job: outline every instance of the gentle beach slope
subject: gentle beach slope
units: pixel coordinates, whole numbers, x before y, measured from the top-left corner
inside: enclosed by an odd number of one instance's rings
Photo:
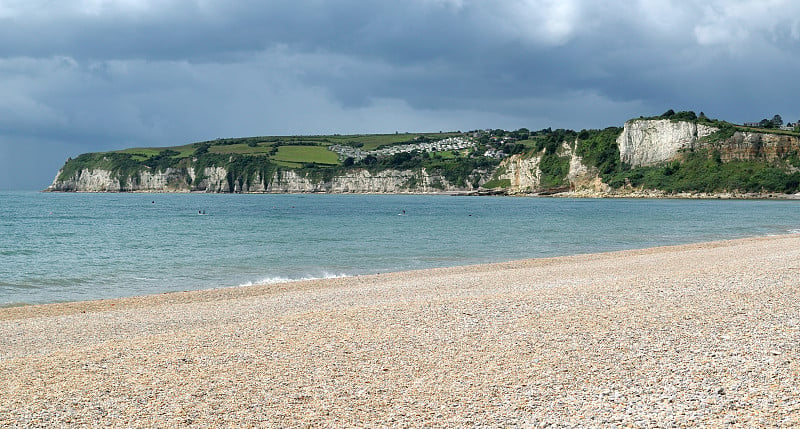
[[[553,423],[562,426],[770,426],[800,426],[800,234],[661,248],[338,279],[160,295],[138,298],[1,309],[0,322],[0,427],[70,426],[246,426],[269,427],[521,426]]]

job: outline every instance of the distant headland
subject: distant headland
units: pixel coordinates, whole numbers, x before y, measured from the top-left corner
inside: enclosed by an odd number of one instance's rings
[[[59,192],[197,192],[232,193],[457,193],[475,195],[542,195],[599,197],[667,197],[800,198],[800,124],[784,124],[780,116],[740,125],[689,112],[668,111],[659,116],[631,119],[621,127],[575,131],[563,129],[531,131],[524,128],[513,131],[498,129],[432,133],[402,133],[375,135],[276,136],[220,139],[165,148],[138,148],[98,153],[87,153],[66,161],[46,191]]]

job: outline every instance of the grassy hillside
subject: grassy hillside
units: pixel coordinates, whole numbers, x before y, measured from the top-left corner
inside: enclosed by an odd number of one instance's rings
[[[91,170],[98,169],[109,170],[122,184],[126,178],[135,177],[145,170],[154,171],[164,171],[168,169],[185,169],[191,166],[200,173],[205,167],[223,167],[233,174],[232,178],[250,182],[258,173],[263,179],[278,169],[294,169],[315,177],[328,177],[347,168],[390,168],[394,158],[377,162],[377,156],[370,155],[365,159],[349,159],[331,150],[332,146],[348,147],[368,155],[373,151],[395,147],[419,145],[423,142],[434,142],[456,137],[468,139],[460,132],[443,133],[431,133],[366,135],[292,136],[267,136],[221,139],[165,148],[134,148],[109,152],[83,154],[66,162],[58,179],[64,181],[85,169]],[[425,154],[430,162],[420,163],[416,167],[426,167],[451,171],[462,167],[462,158],[475,154],[471,152],[435,151]],[[202,180],[202,176],[194,180]]]
[[[331,151],[326,147],[318,146],[281,146],[273,156],[272,159],[280,165],[291,167],[301,167],[307,163],[312,163],[317,165],[326,166],[339,165],[338,155]]]

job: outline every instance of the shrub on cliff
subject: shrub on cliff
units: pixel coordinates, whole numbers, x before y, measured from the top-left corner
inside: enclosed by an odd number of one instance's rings
[[[593,166],[597,168],[600,175],[604,180],[608,180],[612,176],[620,171],[621,167],[619,147],[616,140],[622,131],[620,127],[610,127],[603,130],[584,130],[579,133],[576,149],[576,154],[582,158],[585,165]]]
[[[540,160],[539,167],[541,172],[540,183],[540,187],[545,188],[556,188],[561,187],[567,184],[566,178],[569,172],[569,162],[570,158],[566,156],[562,157],[555,154],[545,153]]]
[[[755,193],[762,192],[791,193],[798,192],[800,184],[800,172],[789,173],[779,167],[770,165],[762,161],[749,160],[745,161],[737,160],[724,162],[707,149],[686,153],[682,161],[675,161],[658,166],[636,168],[615,175],[608,185],[621,188],[626,182],[633,186],[648,189],[659,189],[670,193],[681,192],[730,192],[734,191]]]
[[[119,181],[122,187],[129,177],[137,177],[144,167],[141,163],[133,159],[132,155],[128,153],[109,152],[107,153],[86,153],[68,161],[64,166],[57,180],[65,181],[69,180],[79,173],[84,170],[94,171],[95,170],[105,170],[110,171],[112,176]]]
[[[540,151],[544,150],[546,154],[555,154],[560,146],[565,142],[572,143],[579,133],[572,130],[564,129],[556,129],[546,134],[541,138],[537,139],[535,147],[536,151]]]
[[[643,117],[645,116],[640,117],[640,119],[655,120],[663,119],[667,119],[673,121],[683,121],[694,122],[698,120],[697,114],[693,111],[682,111],[676,112],[672,109],[670,109],[658,116]],[[701,111],[701,116],[704,117],[706,116]]]
[[[178,152],[173,150],[165,149],[158,153],[157,155],[153,156],[142,162],[145,165],[156,171],[163,171],[170,167],[174,167],[179,160],[174,157],[181,154]]]

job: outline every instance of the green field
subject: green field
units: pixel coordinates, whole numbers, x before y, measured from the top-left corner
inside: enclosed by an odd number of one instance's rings
[[[148,165],[171,165],[183,159],[195,157],[203,153],[214,155],[261,155],[267,157],[273,164],[290,168],[298,168],[313,164],[320,166],[330,166],[339,165],[338,155],[327,148],[332,145],[345,145],[359,148],[365,152],[392,145],[417,143],[420,136],[430,140],[437,140],[460,135],[459,133],[407,133],[364,135],[293,136],[266,136],[219,139],[171,147],[134,148],[111,152],[130,156],[130,160],[139,163],[151,163]],[[178,153],[165,156],[161,154],[166,150]],[[452,158],[452,154],[442,153],[441,158]]]
[[[180,153],[175,158],[184,158],[190,156],[194,153],[195,148],[192,144],[187,145],[163,148],[133,148],[116,151],[114,152],[117,153],[131,154],[136,161],[143,161],[157,155],[164,150],[172,150]]]
[[[541,137],[533,137],[533,138],[525,140],[520,140],[515,143],[522,144],[528,149],[533,149],[537,147],[539,140],[541,140]]]
[[[460,135],[459,133],[404,133],[400,134],[357,135],[329,136],[325,139],[331,144],[358,146],[365,151],[371,151],[383,146],[407,143],[412,143],[415,138],[419,136],[424,136],[431,139],[437,140]]]
[[[250,155],[267,154],[272,150],[272,144],[266,143],[261,143],[253,147],[243,143],[241,144],[223,145],[213,146],[209,148],[209,153],[228,154],[246,154]]]
[[[330,150],[326,147],[318,146],[280,146],[276,154],[272,158],[276,163],[292,167],[302,166],[303,163],[312,163],[324,165],[335,165],[339,164],[338,155]]]
[[[784,135],[793,136],[798,136],[798,132],[791,130],[770,129],[751,127],[747,127],[743,126],[735,125],[735,128],[740,131],[756,133],[764,133]]]
[[[462,156],[464,151],[458,150],[460,151],[454,151],[457,153],[453,153],[453,151],[432,152],[430,156],[436,157],[440,159],[446,160],[449,159],[454,159],[458,158]]]

